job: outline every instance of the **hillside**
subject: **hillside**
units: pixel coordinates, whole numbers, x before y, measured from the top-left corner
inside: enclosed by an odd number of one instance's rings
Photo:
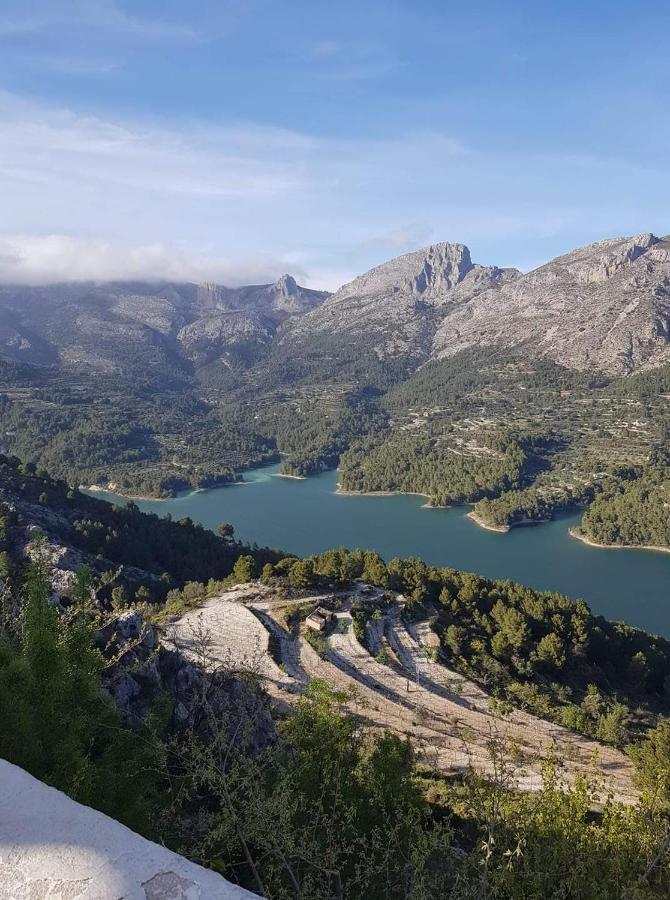
[[[216,285],[128,283],[50,285],[46,287],[0,287],[0,449],[38,462],[73,483],[109,483],[131,494],[171,495],[179,490],[227,483],[244,467],[278,458],[271,430],[253,429],[242,415],[238,404],[221,409],[237,374],[267,353],[280,322],[303,314],[323,301],[325,293],[302,288],[288,274],[274,284],[231,288]]]
[[[613,896],[646,883],[641,897],[667,897],[667,869],[656,862],[667,851],[667,689],[670,643],[593,615],[583,602],[425,564],[416,559],[384,561],[374,552],[335,550],[305,560],[253,552],[183,521],[174,523],[90,500],[15,460],[0,460],[2,496],[0,630],[0,756],[57,789],[270,900],[308,896],[320,900],[335,897],[464,900],[481,896],[483,858],[493,898],[551,896],[556,881],[578,900]],[[23,843],[22,821],[34,829],[34,810],[15,809],[19,838],[0,860],[6,882],[41,892],[54,872]],[[194,887],[190,880],[221,884],[162,851],[158,881],[147,869],[132,868],[148,897]],[[150,568],[173,562],[174,588],[165,597],[118,590],[135,572],[137,552],[165,552]],[[76,853],[53,889],[88,893],[88,851]],[[184,583],[177,566],[178,535],[186,539],[190,564],[202,566],[202,581]],[[317,604],[333,616],[324,631],[315,631],[309,615]],[[217,564],[231,575],[203,583]],[[127,834],[89,812],[113,836]],[[113,865],[94,873],[118,882]],[[104,570],[113,557],[119,571],[111,580]],[[80,537],[89,543],[89,556],[80,556]]]
[[[545,356],[566,367],[579,370],[589,369],[615,375],[656,367],[670,361],[670,239],[659,239],[650,233],[635,237],[607,240],[573,251],[511,282],[484,292],[459,308],[446,318],[436,333],[431,353],[433,357],[448,356],[470,347],[528,348],[533,357]]]
[[[138,596],[162,602],[168,591],[197,578],[223,579],[231,573],[234,563],[240,554],[253,552],[259,564],[276,559],[277,552],[259,549],[252,550],[229,536],[219,536],[186,518],[179,521],[142,513],[134,504],[118,507],[71,489],[64,481],[54,479],[46,472],[16,459],[0,455],[0,513],[3,519],[1,540],[11,556],[23,556],[37,532],[45,534],[49,545],[49,557],[56,584],[68,587],[72,572],[84,564],[102,578],[100,597],[103,604],[110,604],[113,594],[129,599]]]

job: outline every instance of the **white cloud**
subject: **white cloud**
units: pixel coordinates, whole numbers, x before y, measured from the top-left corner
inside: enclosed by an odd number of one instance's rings
[[[250,258],[230,259],[198,253],[187,253],[165,243],[157,243],[134,245],[102,240],[77,238],[62,235],[34,236],[16,235],[0,237],[0,282],[35,285],[69,281],[144,280],[168,280],[223,283],[232,286],[253,283],[267,283],[276,280],[286,271],[287,263],[269,255]],[[293,265],[293,270],[299,277],[303,273]]]
[[[117,3],[112,0],[81,0],[76,4],[87,23],[103,29],[112,29],[131,34],[138,34],[145,37],[164,39],[199,39],[199,34],[192,27],[158,18],[141,17],[127,12]]]
[[[427,131],[376,138],[346,140],[251,124],[206,127],[197,122],[120,121],[78,114],[0,93],[0,239],[4,239],[0,277],[4,281],[56,278],[159,277],[237,282],[270,280],[285,271],[300,275],[311,285],[330,288],[386,258],[438,239],[468,243],[477,262],[511,266],[608,235],[666,230],[670,177],[666,171],[644,174],[624,160],[472,150],[449,134]],[[631,186],[628,194],[611,186]]]

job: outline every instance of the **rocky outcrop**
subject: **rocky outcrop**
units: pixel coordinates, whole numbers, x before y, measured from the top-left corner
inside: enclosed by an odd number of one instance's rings
[[[201,867],[159,845],[147,840],[104,814],[78,803],[8,762],[0,759],[0,898],[69,898],[79,900],[193,900],[197,898],[217,900],[252,900],[256,895],[230,883],[213,871]]]
[[[202,365],[220,357],[227,363],[248,363],[257,358],[271,343],[275,330],[272,322],[262,316],[236,312],[214,312],[191,323],[180,330],[177,337],[185,356],[192,360],[196,365]]]
[[[8,491],[6,483],[2,484],[0,478],[0,513],[11,516],[14,522],[10,530],[11,549],[15,554],[34,560],[41,559],[46,565],[49,572],[54,604],[66,603],[75,580],[75,573],[85,566],[97,573],[108,572],[107,580],[97,590],[95,599],[101,609],[108,608],[113,588],[118,586],[123,587],[132,595],[140,585],[162,586],[160,578],[147,570],[125,565],[121,566],[96,554],[86,552],[72,545],[74,511],[30,502],[24,498],[18,490]]]
[[[131,610],[116,616],[97,631],[96,641],[107,661],[103,676],[103,684],[128,723],[133,726],[139,725],[161,697],[168,696],[173,707],[169,727],[173,733],[189,728],[206,739],[214,727],[225,727],[231,740],[235,740],[245,752],[259,753],[275,740],[276,734],[275,726],[267,705],[252,681],[220,669],[207,671],[179,651],[163,646],[156,630],[139,612]]]
[[[265,316],[276,324],[291,316],[306,313],[319,305],[329,296],[328,292],[309,289],[300,286],[291,275],[285,274],[273,284],[244,286],[237,288],[230,288],[218,285],[198,285],[197,298],[198,307],[204,311],[235,311],[249,314],[253,313]]]
[[[432,356],[449,356],[469,347],[496,346],[508,348],[526,346],[533,355],[546,356],[565,366],[580,370],[593,369],[620,375],[670,362],[670,240],[644,234],[636,237],[607,240],[573,251],[507,284],[485,291],[453,311],[442,323],[435,334]]]

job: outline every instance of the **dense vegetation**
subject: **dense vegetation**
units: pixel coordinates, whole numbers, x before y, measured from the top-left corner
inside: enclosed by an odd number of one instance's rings
[[[237,411],[218,411],[187,391],[179,394],[164,390],[150,395],[137,385],[129,385],[124,392],[101,377],[95,387],[77,391],[58,384],[36,384],[28,393],[23,387],[18,395],[10,389],[0,396],[0,450],[35,463],[72,484],[112,484],[119,492],[138,495],[171,496],[182,490],[210,487],[235,480],[240,468],[278,459],[275,441],[239,420]]]
[[[493,433],[482,435],[479,452],[459,452],[426,435],[415,435],[410,432],[405,432],[388,440],[373,438],[357,443],[342,457],[340,464],[341,485],[344,489],[360,491],[399,491],[426,494],[434,505],[471,502],[521,486],[524,480],[537,465],[535,450],[543,442],[534,437]]]
[[[135,732],[126,727],[111,699],[100,691],[103,660],[93,641],[93,626],[97,617],[90,603],[90,591],[84,572],[76,584],[67,613],[60,614],[49,602],[50,586],[45,563],[37,561],[26,568],[22,594],[5,580],[0,599],[0,756],[27,769],[37,777],[141,831],[148,830],[162,780],[157,775],[163,762],[163,749],[154,736],[150,722]]]
[[[505,746],[492,747],[499,776],[488,784],[471,772],[462,782],[449,782],[418,770],[409,744],[392,734],[372,736],[340,709],[345,698],[314,680],[270,748],[251,755],[231,732],[227,718],[215,719],[205,738],[189,730],[174,735],[165,730],[167,708],[136,730],[128,729],[100,688],[105,661],[94,644],[94,627],[101,615],[91,603],[89,576],[81,572],[64,614],[48,603],[48,574],[39,558],[25,570],[17,558],[3,592],[0,622],[0,753],[46,781],[270,898],[378,898],[528,900],[539,898],[665,897],[670,889],[666,836],[669,801],[670,723],[662,722],[635,750],[643,796],[639,806],[626,808],[609,799],[599,813],[592,812],[597,785],[583,781],[571,790],[562,790],[557,765],[548,765],[540,793],[528,797],[508,790]],[[310,562],[308,569],[352,574],[355,570],[416,583],[415,591],[425,580],[416,561],[384,567],[374,554],[332,552]],[[233,733],[255,726],[253,721],[241,718]],[[297,565],[289,559],[275,570]]]
[[[337,466],[341,455],[353,441],[369,433],[374,433],[384,428],[386,423],[386,415],[377,407],[375,392],[371,390],[349,394],[342,403],[330,409],[320,402],[313,401],[300,404],[300,408],[280,407],[272,411],[269,420],[269,428],[277,437],[277,441],[284,455],[283,473],[297,476],[308,476],[320,471]]]
[[[653,449],[646,466],[625,470],[617,480],[610,480],[607,488],[597,496],[582,518],[580,533],[597,543],[627,545],[645,545],[670,547],[670,520],[668,516],[670,505],[670,457],[668,449]]]
[[[345,485],[392,489],[398,482],[408,489],[458,501],[476,499],[475,515],[485,524],[505,528],[524,521],[542,521],[560,510],[592,504],[581,527],[586,536],[597,542],[670,546],[663,513],[670,482],[666,458],[670,433],[665,399],[670,381],[670,367],[609,381],[593,373],[574,373],[546,360],[527,361],[513,353],[473,350],[428,365],[386,394],[382,401],[395,427],[366,446],[371,458],[362,460],[363,450],[356,445],[342,458]],[[516,483],[508,485],[481,452],[494,426],[504,433],[522,429],[543,433],[545,443],[534,450],[534,465],[523,471]],[[469,487],[469,491],[440,491],[440,482],[451,487],[451,479],[435,475],[441,468]],[[443,462],[448,453],[461,459],[456,465]]]
[[[527,489],[507,491],[494,498],[484,498],[475,504],[473,512],[480,522],[493,527],[508,528],[518,524],[547,521],[553,517],[554,513],[587,503],[593,498],[599,486],[595,484],[578,490],[572,490],[565,488],[557,488],[551,491],[542,492],[535,486]]]
[[[596,543],[638,546],[653,546],[670,547],[670,520],[667,513],[670,503],[670,481],[660,483],[642,478],[620,483],[611,490],[599,495],[583,516],[579,531]]]

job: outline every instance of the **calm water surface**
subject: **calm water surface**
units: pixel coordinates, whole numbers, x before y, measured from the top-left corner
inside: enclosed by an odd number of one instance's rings
[[[568,528],[579,522],[579,515],[565,516],[552,522],[500,534],[483,530],[466,517],[467,507],[438,510],[421,508],[425,500],[415,496],[350,496],[336,494],[337,473],[331,471],[305,481],[276,477],[279,465],[246,472],[244,483],[187,495],[166,501],[139,501],[140,509],[177,518],[188,516],[214,529],[222,521],[233,524],[237,538],[305,555],[340,546],[376,549],[387,560],[395,556],[417,556],[434,565],[446,565],[496,578],[511,578],[536,588],[558,590],[574,598],[583,597],[594,611],[670,637],[670,554],[651,551],[593,549],[569,537]],[[100,494],[116,503],[126,500]]]

